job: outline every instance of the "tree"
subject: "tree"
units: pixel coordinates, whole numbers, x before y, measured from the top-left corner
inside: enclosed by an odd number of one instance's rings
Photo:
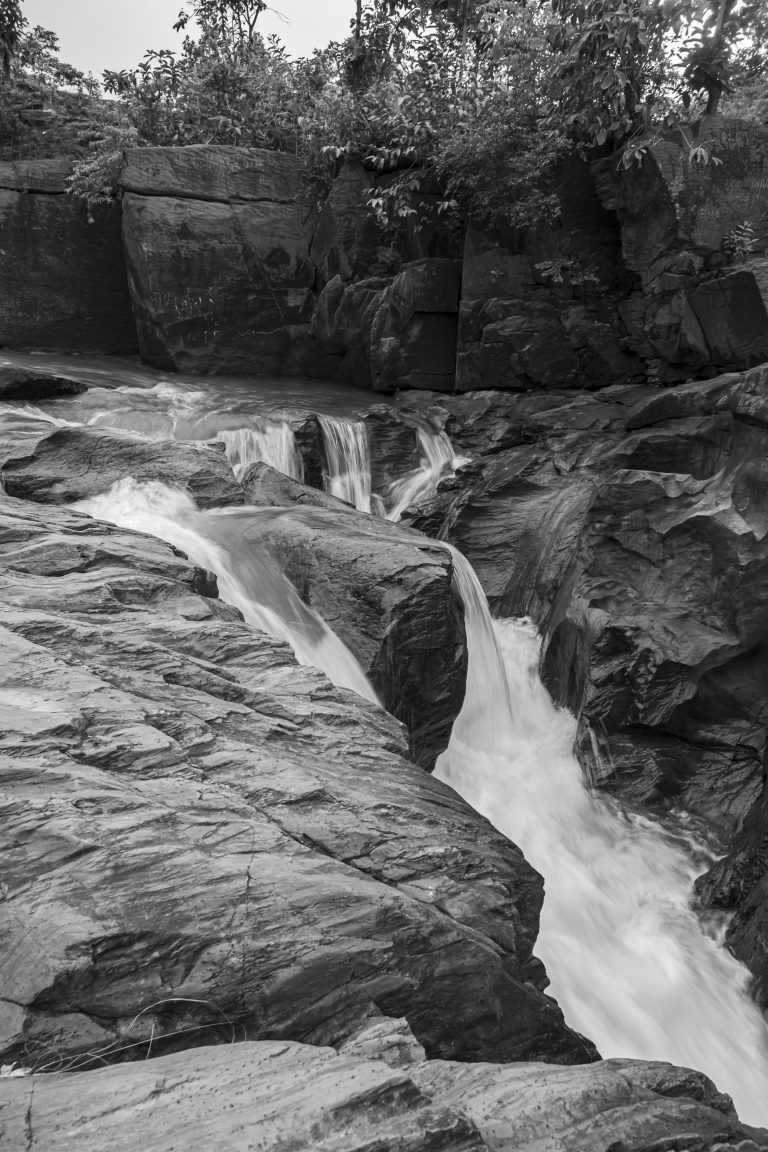
[[[252,44],[256,33],[256,25],[259,17],[267,8],[266,0],[188,0],[187,10],[182,9],[173,28],[177,31],[186,29],[190,21],[194,20],[200,28],[218,32],[222,39],[234,43],[241,49]]]
[[[19,0],[0,0],[0,73],[6,83],[10,77],[11,62],[17,51],[25,22],[21,12]]]

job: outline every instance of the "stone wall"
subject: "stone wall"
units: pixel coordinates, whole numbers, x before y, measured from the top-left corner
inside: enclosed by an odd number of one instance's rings
[[[137,345],[121,243],[121,212],[119,204],[106,208],[95,208],[91,224],[84,204],[68,195],[66,181],[72,169],[70,160],[51,159],[0,163],[0,345],[7,347],[118,354],[136,353]]]

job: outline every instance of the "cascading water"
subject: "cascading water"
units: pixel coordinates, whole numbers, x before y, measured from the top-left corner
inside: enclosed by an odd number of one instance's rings
[[[303,465],[292,428],[286,421],[265,421],[258,426],[233,429],[223,429],[217,432],[216,439],[225,445],[228,460],[237,479],[241,478],[249,465],[261,460],[279,471],[298,480],[303,480]]]
[[[353,505],[359,510],[370,513],[372,509],[372,488],[370,452],[367,429],[363,421],[320,415],[319,420],[322,431],[327,465],[326,490],[332,495]]]
[[[469,462],[469,458],[456,456],[449,438],[445,432],[422,428],[417,429],[421,454],[421,463],[419,468],[392,485],[387,497],[389,507],[385,518],[395,522],[399,521],[405,509],[418,500],[434,492],[440,479],[449,467],[452,472],[463,464]]]
[[[358,661],[316,612],[305,605],[280,569],[258,544],[259,518],[272,514],[270,509],[228,509],[200,512],[189,495],[156,482],[139,483],[125,478],[104,494],[77,503],[73,507],[98,519],[146,533],[167,541],[187,554],[193,562],[216,574],[222,600],[238,608],[249,623],[291,645],[300,663],[322,669],[335,685],[350,689],[371,702],[379,702]]]
[[[576,722],[569,713],[556,709],[538,677],[538,636],[530,622],[491,621],[484,594],[468,561],[451,548],[466,614],[469,654],[467,694],[448,749],[438,761],[437,773],[524,850],[527,859],[545,876],[546,892],[536,952],[545,963],[567,1021],[594,1041],[603,1055],[662,1060],[701,1069],[734,1098],[742,1119],[753,1124],[768,1124],[768,1027],[748,993],[750,975],[689,907],[693,880],[712,859],[693,836],[677,835],[588,791],[572,751]]]
[[[596,1042],[603,1055],[668,1060],[702,1069],[733,1096],[745,1121],[768,1124],[768,1044],[764,1020],[748,996],[749,974],[725,949],[715,928],[698,921],[689,904],[693,880],[711,858],[691,833],[669,831],[587,791],[572,751],[575,721],[552,705],[536,673],[538,644],[534,628],[521,622],[491,622],[484,595],[466,559],[453,552],[457,578],[466,608],[470,666],[466,700],[437,772],[517,844],[548,881],[537,948],[568,1021]],[[375,701],[374,693],[355,658],[299,596],[258,544],[259,518],[270,510],[241,509],[199,513],[188,497],[159,485],[125,481],[104,495],[78,506],[92,515],[166,539],[218,576],[222,598],[238,607],[252,624],[290,643],[302,663],[319,666],[336,683]],[[67,398],[66,416],[85,408],[82,421],[181,439],[222,439],[236,471],[261,458],[288,474],[298,474],[288,424],[252,414],[249,398],[237,412],[225,404],[211,411],[209,398],[170,382],[95,398]],[[363,422],[327,416],[321,418],[328,462],[328,490],[367,512],[372,508],[370,453]],[[421,466],[388,492],[389,519],[398,519],[409,504],[434,490],[441,475],[459,463],[445,434],[420,429]],[[60,426],[76,423],[30,407],[3,405],[3,418],[22,428],[43,419]]]

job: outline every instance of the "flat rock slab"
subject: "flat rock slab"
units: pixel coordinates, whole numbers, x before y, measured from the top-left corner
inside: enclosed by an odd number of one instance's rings
[[[157,1152],[204,1149],[208,1152],[344,1152],[533,1152],[655,1152],[670,1148],[751,1152],[768,1146],[768,1134],[739,1125],[726,1099],[702,1075],[668,1065],[619,1060],[566,1070],[533,1064],[502,1067],[484,1064],[471,1067],[434,1061],[401,1069],[295,1043],[261,1042],[202,1049],[93,1072],[0,1080],[0,1141],[10,1149],[32,1148],[41,1152],[132,1152],[141,1147]]]
[[[80,428],[61,428],[39,440],[31,455],[15,458],[7,456],[1,472],[3,484],[8,495],[47,504],[73,503],[105,492],[114,484],[127,477],[140,481],[155,481],[187,491],[202,509],[243,503],[244,496],[231,471],[222,446],[147,439],[100,429]]]
[[[285,1039],[337,1044],[357,1034],[370,1017],[405,1017],[428,1054],[454,1058],[591,1060],[595,1049],[567,1028],[555,1002],[543,994],[545,971],[532,954],[542,897],[542,881],[518,851],[447,787],[407,760],[401,726],[383,711],[331,685],[318,671],[297,666],[288,648],[244,623],[236,610],[216,600],[214,579],[157,539],[107,526],[84,515],[0,496],[0,798],[0,937],[0,1062],[21,1061],[38,1069],[132,1057],[223,1039]]]

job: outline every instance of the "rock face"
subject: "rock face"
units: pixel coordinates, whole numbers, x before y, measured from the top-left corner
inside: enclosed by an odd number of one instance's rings
[[[150,441],[100,429],[80,428],[62,428],[46,436],[47,425],[41,424],[41,436],[31,455],[17,458],[9,454],[1,465],[0,474],[5,491],[12,496],[47,504],[73,503],[100,494],[128,475],[138,481],[155,480],[187,491],[201,508],[244,503],[243,491],[235,481],[226,459],[223,445],[202,445],[172,441]]]
[[[0,162],[0,233],[3,237],[0,261],[0,346],[41,350],[133,354],[137,346],[121,243],[121,206],[95,207],[91,224],[84,204],[67,195],[66,179],[72,172],[72,163],[66,160]]]
[[[66,1075],[57,1074],[0,1081],[0,1135],[9,1147],[20,1148],[31,1138],[43,1152],[132,1152],[138,1146],[161,1152],[195,1146],[231,1152],[289,1147],[297,1152],[369,1152],[512,1152],[647,1152],[676,1147],[754,1152],[768,1146],[768,1133],[741,1126],[725,1098],[703,1075],[669,1065],[616,1060],[581,1068],[561,1069],[539,1064],[506,1067],[484,1064],[472,1066],[434,1061],[393,1068],[383,1062],[293,1043],[260,1042],[200,1049],[123,1067]]]
[[[361,384],[382,392],[392,392],[398,389],[426,389],[451,392],[454,387],[460,270],[459,262],[437,258],[425,258],[408,263],[394,279],[370,278],[347,284],[338,276],[328,283],[319,297],[312,323],[312,332],[322,351],[321,363],[325,374],[345,382]]]
[[[311,236],[299,198],[300,168],[297,160],[284,154],[249,148],[197,145],[184,148],[129,149],[126,153],[123,239],[142,358],[159,368],[206,372],[286,375],[297,368],[291,341],[307,326],[312,310],[311,288],[315,274],[308,254]]]
[[[618,305],[631,287],[631,278],[621,259],[616,218],[599,204],[588,166],[574,158],[563,163],[556,185],[562,208],[558,227],[541,225],[527,230],[521,241],[521,231],[503,226],[490,230],[471,226],[467,232],[463,259],[456,370],[456,391],[467,392],[479,389],[527,390],[568,386],[601,388],[641,377],[643,366],[626,343]]]
[[[321,494],[302,493],[296,481],[282,481],[263,465],[256,465],[245,481],[249,498],[274,504],[276,500],[292,505],[288,510],[264,511],[258,522],[258,544],[272,554],[305,603],[315,608],[358,659],[386,709],[405,723],[409,733],[411,753],[416,762],[429,769],[448,744],[452,725],[463,703],[467,664],[467,653],[462,604],[453,586],[453,566],[449,551],[416,533],[357,512]]]
[[[0,1060],[43,1066],[54,1051],[58,1060],[119,1060],[196,1045],[236,1037],[341,1043],[377,1015],[404,1016],[429,1055],[468,1059],[590,1060],[595,1049],[566,1028],[557,1005],[541,992],[547,978],[533,954],[542,883],[517,850],[445,786],[404,758],[406,747],[397,721],[297,664],[287,648],[243,623],[237,612],[216,600],[213,580],[163,543],[56,508],[1,497],[0,564],[3,569],[0,696],[4,708],[0,840],[4,894],[0,910],[4,946],[0,962]]]
[[[652,365],[659,379],[675,381],[695,375],[711,376],[713,370],[742,369],[768,360],[768,267],[760,224],[768,203],[764,180],[768,166],[768,135],[764,125],[706,116],[689,127],[689,139],[677,132],[664,134],[648,145],[642,164],[625,167],[613,157],[595,165],[596,184],[603,204],[621,220],[622,251],[627,267],[638,274],[640,284],[619,307],[631,346]]]
[[[766,877],[765,757],[768,728],[768,664],[766,660],[768,556],[766,368],[665,390],[614,388],[597,393],[530,394],[491,404],[484,397],[442,400],[443,418],[457,448],[477,453],[472,464],[441,484],[434,498],[410,511],[407,522],[453,542],[472,560],[498,615],[533,615],[545,635],[542,673],[553,696],[580,716],[581,758],[601,787],[664,811],[670,804],[684,806],[716,825],[731,852],[699,886],[706,901],[736,914],[729,930],[732,946],[757,976],[763,1003],[768,992],[768,928],[763,911]]]

